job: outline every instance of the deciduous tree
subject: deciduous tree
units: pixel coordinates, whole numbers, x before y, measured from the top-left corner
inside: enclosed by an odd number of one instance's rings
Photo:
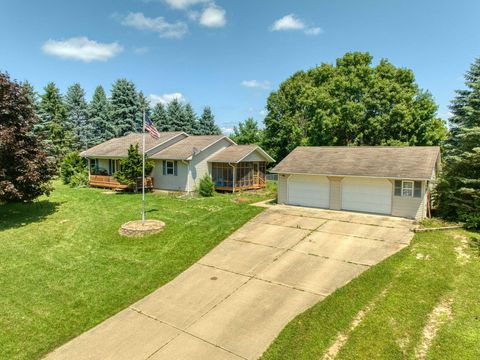
[[[268,113],[265,119],[265,137],[264,144],[276,159],[282,159],[298,145],[422,145],[436,145],[446,138],[446,130],[444,122],[436,116],[437,107],[430,94],[418,88],[412,70],[396,67],[383,58],[376,67],[372,65],[372,56],[367,53],[354,52],[346,54],[337,60],[335,65],[324,64],[307,71],[299,71],[281,84],[278,90],[269,95],[267,106]]]
[[[238,128],[235,126],[233,130],[233,134],[229,137],[238,144],[259,144],[263,141],[262,134],[262,130],[258,127],[258,123],[251,117],[242,122],[239,123]]]
[[[51,187],[49,183],[55,173],[55,165],[47,158],[47,154],[43,150],[43,146],[32,132],[34,125],[40,121],[35,113],[31,95],[25,87],[11,80],[7,74],[0,73],[0,202],[11,202],[30,201],[41,195],[50,193]]]

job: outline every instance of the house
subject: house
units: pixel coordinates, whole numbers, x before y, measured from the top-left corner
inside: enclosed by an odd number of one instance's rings
[[[183,132],[161,132],[159,138],[155,139],[149,135],[145,135],[145,149],[146,157],[154,162],[153,172],[146,179],[147,186],[159,189],[177,191],[194,191],[198,186],[202,177],[206,174],[211,174],[217,190],[232,191],[258,189],[265,187],[265,174],[266,164],[275,161],[262,149],[256,145],[238,145],[225,135],[190,136]],[[100,187],[123,188],[112,175],[120,169],[120,160],[127,157],[129,145],[139,144],[140,150],[142,146],[142,134],[134,133],[121,137],[112,139],[84,151],[80,155],[88,159],[90,185]]]
[[[362,147],[298,147],[278,164],[271,172],[278,173],[278,203],[341,210],[347,210],[392,215],[420,220],[426,216],[430,205],[430,191],[440,167],[440,147]]]

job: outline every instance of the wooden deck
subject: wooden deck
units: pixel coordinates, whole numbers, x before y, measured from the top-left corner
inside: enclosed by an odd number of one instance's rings
[[[89,184],[91,187],[108,188],[112,189],[125,190],[129,189],[129,185],[122,184],[116,180],[113,176],[97,175],[89,175]],[[152,177],[145,177],[145,189],[153,189],[154,180]],[[137,181],[137,189],[142,189],[142,180],[140,177]]]

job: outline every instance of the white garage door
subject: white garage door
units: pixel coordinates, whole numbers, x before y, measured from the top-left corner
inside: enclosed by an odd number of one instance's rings
[[[324,176],[292,175],[288,180],[288,204],[313,207],[328,208],[329,206],[329,180]]]
[[[391,210],[392,184],[389,180],[369,178],[344,178],[341,183],[342,189],[342,209],[349,210],[377,213],[390,214]]]

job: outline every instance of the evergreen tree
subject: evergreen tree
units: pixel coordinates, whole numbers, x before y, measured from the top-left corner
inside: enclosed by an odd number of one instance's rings
[[[188,134],[192,135],[196,135],[198,131],[198,121],[197,116],[194,111],[190,103],[188,103],[184,106],[183,111],[183,126],[182,130]]]
[[[53,156],[58,160],[62,159],[71,149],[73,138],[72,132],[68,125],[67,112],[61,95],[59,90],[52,81],[44,89],[44,94],[42,95],[38,110],[41,121],[34,128],[34,133],[42,140],[45,145],[45,149],[48,155]]]
[[[92,145],[95,145],[115,137],[115,128],[109,116],[109,103],[104,90],[102,86],[97,86],[94,93],[88,108],[88,117],[93,129],[91,141]]]
[[[72,146],[74,150],[85,150],[92,145],[93,129],[88,117],[87,106],[85,98],[85,92],[80,84],[76,83],[68,88],[65,98],[65,104],[68,116],[68,122],[73,131],[73,136],[74,142]]]
[[[246,122],[240,122],[238,129],[235,125],[231,139],[238,144],[260,144],[262,141],[262,137],[263,133],[261,129],[259,129],[257,122],[253,118],[249,118],[244,121]]]
[[[221,130],[220,129],[215,123],[213,114],[210,107],[206,106],[208,107],[205,107],[201,116],[199,120],[198,127],[198,131],[199,135],[217,135],[221,134]]]
[[[39,100],[39,96],[38,94],[31,83],[27,81],[25,81],[21,83],[21,85],[24,89],[26,92],[35,111],[36,112],[38,112]]]
[[[144,95],[142,91],[141,90],[138,94],[138,103],[137,124],[137,131],[140,132],[142,131],[143,117],[143,113],[145,110],[145,115],[149,117],[151,116],[151,110],[149,102],[145,96]]]
[[[458,91],[451,104],[452,116],[449,121],[452,125],[450,137],[446,144],[443,162],[443,171],[436,189],[435,198],[439,214],[449,219],[465,221],[468,227],[480,228],[480,57],[471,66],[465,77],[465,84],[467,89]]]
[[[49,182],[55,174],[55,167],[53,162],[49,161],[42,145],[32,133],[33,126],[40,121],[35,113],[30,92],[26,88],[24,84],[19,84],[11,80],[7,74],[0,73],[0,196],[0,202],[11,202],[30,201],[43,194],[48,194],[51,189]]]
[[[109,117],[112,119],[115,129],[116,136],[122,136],[128,133],[137,131],[139,126],[139,118],[138,120],[139,108],[138,95],[135,86],[132,82],[125,79],[119,79],[112,86]]]
[[[178,99],[174,99],[168,103],[167,109],[168,127],[168,131],[182,131],[184,124],[184,114],[183,107],[181,103]]]
[[[159,131],[169,131],[169,125],[167,115],[167,113],[163,104],[161,103],[157,103],[154,107],[151,115],[151,119]]]

